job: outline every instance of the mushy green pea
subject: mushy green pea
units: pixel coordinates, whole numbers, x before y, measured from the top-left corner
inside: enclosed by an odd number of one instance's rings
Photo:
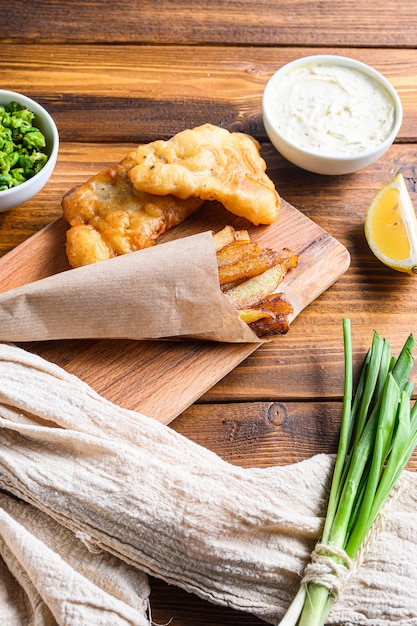
[[[12,102],[5,106],[0,105],[0,191],[17,186],[34,176],[47,162],[48,156],[45,152],[46,140],[41,131],[32,124],[35,114],[25,107],[16,102]]]

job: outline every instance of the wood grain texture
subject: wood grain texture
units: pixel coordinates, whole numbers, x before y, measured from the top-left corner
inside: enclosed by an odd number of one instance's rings
[[[404,277],[381,266],[371,255],[363,236],[363,220],[366,210],[376,192],[400,171],[403,175],[413,201],[417,202],[417,148],[415,144],[395,144],[378,162],[359,172],[345,176],[322,176],[301,171],[281,157],[269,143],[262,143],[262,154],[267,164],[267,171],[282,196],[290,203],[353,251],[352,265],[367,273],[374,286],[373,276],[388,278],[393,286],[396,280],[404,284]],[[61,142],[56,168],[48,182],[35,198],[14,209],[0,214],[0,257],[29,237],[62,215],[61,202],[62,196],[75,185],[79,184],[105,167],[123,158],[137,143],[119,144]]]
[[[262,141],[267,140],[262,121],[261,102],[263,89],[270,76],[285,63],[302,56],[333,53],[355,58],[371,65],[384,74],[397,90],[403,103],[404,119],[397,141],[415,141],[417,133],[417,59],[414,50],[396,49],[389,52],[380,49],[277,47],[244,48],[231,45],[227,47],[173,46],[94,45],[87,51],[84,45],[23,45],[11,43],[0,47],[0,74],[4,87],[25,93],[45,106],[55,119],[63,142],[144,142],[168,137],[182,129],[208,122],[252,134]]]
[[[374,193],[401,171],[417,208],[417,70],[415,1],[311,0],[214,0],[202,3],[197,0],[142,0],[130,3],[105,0],[44,0],[0,2],[3,28],[0,33],[0,72],[2,87],[23,92],[44,104],[56,120],[62,141],[57,166],[50,181],[34,200],[0,215],[0,256],[4,255],[61,216],[60,197],[73,186],[118,159],[137,143],[171,136],[179,130],[207,122],[250,133],[262,142],[269,173],[284,198],[346,247],[351,255],[351,267],[332,287],[311,303],[293,323],[289,334],[259,348],[172,422],[171,427],[235,464],[247,467],[292,463],[318,452],[335,452],[340,416],[343,379],[342,317],[351,317],[355,371],[356,375],[375,329],[388,338],[396,352],[409,332],[417,333],[417,292],[415,279],[397,273],[380,264],[370,251],[363,235],[363,218]],[[360,59],[383,73],[397,89],[404,107],[404,120],[396,143],[377,163],[357,173],[342,177],[324,177],[301,171],[280,157],[267,141],[261,114],[261,94],[270,75],[283,64],[300,56],[330,52]],[[264,622],[232,610],[217,607],[152,578],[152,616],[155,623],[176,626],[216,626],[221,623],[239,626],[260,626]],[[70,342],[55,345],[45,346],[45,355],[59,353],[63,366],[71,369],[71,363],[91,359],[94,365],[101,357],[98,343]],[[120,402],[128,405],[135,390],[129,386],[139,362],[130,352],[131,366]],[[97,386],[108,384],[107,374],[116,364],[111,359],[96,377]],[[63,254],[52,239],[48,244],[51,257]],[[26,260],[39,266],[39,257]],[[410,467],[417,470],[415,454]]]
[[[302,172],[289,164],[268,144],[263,145],[263,154],[268,164],[268,172],[283,196],[348,249],[352,258],[349,270],[325,293],[307,307],[293,323],[289,334],[261,348],[243,362],[238,369],[229,373],[202,397],[202,401],[246,401],[254,399],[286,400],[290,399],[341,398],[340,380],[343,374],[342,317],[349,316],[352,322],[355,368],[358,370],[375,328],[390,340],[394,350],[398,350],[407,333],[415,331],[417,320],[417,295],[413,278],[391,270],[380,263],[370,252],[363,233],[363,221],[367,206],[378,189],[401,170],[405,178],[412,198],[417,202],[415,165],[417,152],[414,144],[393,146],[380,161],[360,172],[344,177],[326,177]],[[35,199],[16,209],[0,215],[0,249],[4,254],[61,215],[60,199],[66,191],[106,165],[123,157],[133,144],[64,144],[61,148],[57,167],[50,181]],[[52,256],[56,243],[50,241]]]
[[[342,402],[311,402],[259,401],[210,404],[195,404],[187,409],[170,425],[173,429],[199,444],[209,448],[228,462],[243,467],[267,467],[295,463],[318,453],[333,453],[337,448]]]
[[[342,401],[276,401],[242,402],[210,404],[193,404],[169,426],[200,445],[207,447],[228,462],[243,467],[268,467],[291,464],[307,459],[316,454],[334,454],[337,449],[342,410]],[[413,471],[417,470],[417,453],[409,461],[408,469]]]
[[[161,3],[150,0],[126,3],[110,2],[106,0],[92,1],[32,0],[29,17],[26,0],[16,0],[12,3],[2,1],[2,23],[8,25],[1,33],[2,41],[113,42],[180,44],[229,44],[232,40],[235,44],[256,45],[304,45],[372,47],[411,47],[415,45],[415,5],[413,0],[387,0],[375,10],[373,3],[356,0],[324,0],[318,3],[314,0],[285,0],[278,2],[271,0],[258,0],[255,11],[251,0],[215,0],[211,2],[184,0],[169,0]]]
[[[265,626],[266,622],[260,620],[248,614],[231,609],[213,605],[181,590],[167,584],[162,581],[150,578],[152,619],[155,624],[169,624],[173,626],[218,626],[223,623],[229,626]]]
[[[29,342],[28,348],[80,377],[105,397],[128,408],[140,411],[164,423],[170,422],[257,349],[258,344],[240,344],[194,341],[170,342],[99,340],[101,341],[73,341]],[[238,228],[248,228],[252,240],[278,251],[285,247],[291,247],[299,256],[298,267],[287,273],[280,288],[286,293],[293,307],[292,320],[317,297],[334,283],[348,268],[350,260],[347,250],[336,240],[297,210],[283,200],[279,218],[273,225],[254,227],[245,220],[237,218],[215,203],[207,203],[192,217],[159,239],[157,245],[170,240],[209,230],[220,231],[227,223]],[[0,259],[0,291],[5,291],[69,269],[65,252],[65,232],[67,227],[63,220],[57,220]]]

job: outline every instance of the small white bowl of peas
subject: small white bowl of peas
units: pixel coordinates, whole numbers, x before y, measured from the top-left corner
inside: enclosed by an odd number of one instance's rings
[[[38,193],[48,181],[55,167],[59,146],[59,134],[55,123],[51,116],[40,104],[28,97],[16,92],[0,89],[0,212],[6,211],[26,202]]]

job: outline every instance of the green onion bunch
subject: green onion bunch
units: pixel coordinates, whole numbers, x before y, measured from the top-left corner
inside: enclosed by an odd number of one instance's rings
[[[33,125],[34,113],[16,102],[12,102],[5,106],[0,105],[0,191],[14,187],[24,182],[36,174],[45,164],[48,158],[44,150],[46,146],[46,140],[42,132]]]
[[[376,332],[362,368],[354,396],[353,394],[352,349],[349,319],[343,319],[343,328],[345,371],[344,396],[340,436],[325,522],[320,543],[316,548],[319,556],[334,564],[334,571],[347,568],[361,556],[361,550],[378,515],[417,445],[417,403],[410,405],[414,386],[409,377],[414,361],[412,354],[415,344],[413,334],[408,337],[398,357],[391,355],[389,343]],[[303,582],[298,593],[279,626],[323,626],[335,599],[335,590],[321,583],[319,578],[308,582]]]

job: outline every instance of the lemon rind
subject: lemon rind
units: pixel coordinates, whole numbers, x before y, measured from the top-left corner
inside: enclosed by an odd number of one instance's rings
[[[395,270],[413,274],[417,274],[417,217],[407,188],[403,176],[399,172],[392,181],[383,187],[375,196],[368,210],[365,223],[365,235],[369,246],[374,254],[382,263]],[[372,213],[373,207],[377,204],[378,200],[387,190],[393,188],[397,188],[400,195],[400,201],[403,208],[402,217],[408,236],[410,248],[410,254],[408,258],[400,261],[390,258],[385,255],[374,245],[368,225],[368,216]]]

